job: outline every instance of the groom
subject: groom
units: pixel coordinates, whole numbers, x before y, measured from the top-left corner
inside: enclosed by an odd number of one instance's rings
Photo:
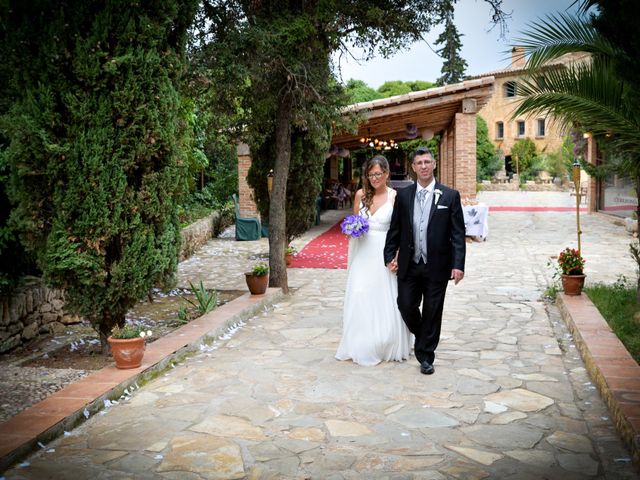
[[[400,312],[408,328],[415,336],[414,352],[421,366],[420,371],[424,374],[434,374],[434,353],[439,341],[446,288],[450,279],[456,284],[463,279],[465,258],[465,227],[459,192],[441,184],[434,179],[435,160],[430,150],[422,147],[415,152],[412,162],[412,168],[418,178],[416,183],[398,192],[384,249],[384,260],[387,267],[398,275],[398,296],[397,301]],[[420,308],[421,300],[423,304],[421,313]]]

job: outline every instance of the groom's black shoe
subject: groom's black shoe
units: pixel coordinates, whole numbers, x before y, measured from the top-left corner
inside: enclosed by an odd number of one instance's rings
[[[420,368],[420,372],[423,374],[429,375],[434,374],[435,370],[432,364],[425,360],[421,364]]]

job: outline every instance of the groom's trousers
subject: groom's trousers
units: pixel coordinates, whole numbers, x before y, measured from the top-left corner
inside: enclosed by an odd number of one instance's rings
[[[445,296],[448,281],[440,279],[430,273],[427,265],[422,260],[417,264],[411,261],[406,276],[402,279],[398,278],[398,306],[403,319],[408,328],[415,337],[414,351],[416,358],[420,363],[427,361],[432,364],[435,358],[435,350],[439,342]],[[422,313],[419,309],[422,301]]]

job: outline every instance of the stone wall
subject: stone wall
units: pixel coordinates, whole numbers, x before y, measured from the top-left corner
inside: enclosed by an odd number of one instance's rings
[[[516,191],[520,190],[527,191],[552,191],[556,192],[565,191],[569,191],[569,187],[561,186],[551,183],[544,184],[540,183],[532,183],[528,182],[521,186],[518,182],[498,183],[493,183],[487,180],[480,182],[479,189],[482,191]]]
[[[59,289],[50,289],[37,277],[28,277],[24,285],[17,290],[11,298],[2,298],[1,303],[2,310],[0,320],[0,353],[10,350],[44,333],[54,335],[64,332],[66,324],[79,322],[79,317],[69,315],[64,312],[64,292]]]
[[[181,248],[178,261],[182,261],[188,258],[204,244],[213,237],[216,224],[220,221],[221,217],[220,213],[216,211],[210,215],[197,221],[181,230]]]
[[[24,285],[15,292],[11,298],[1,298],[0,335],[0,353],[4,353],[33,339],[40,334],[57,335],[65,331],[65,325],[80,322],[80,317],[70,315],[64,312],[64,291],[59,289],[51,289],[45,286],[40,278],[28,277]],[[222,216],[218,211],[188,226],[181,231],[182,243],[178,260],[182,261],[190,256],[224,227]]]

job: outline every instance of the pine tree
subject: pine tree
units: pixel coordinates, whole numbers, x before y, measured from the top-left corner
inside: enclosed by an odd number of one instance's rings
[[[124,323],[126,312],[158,282],[169,281],[176,267],[180,236],[175,203],[183,191],[189,134],[179,87],[183,72],[183,53],[187,29],[196,8],[193,0],[133,2],[123,1],[71,0],[63,3],[36,1],[18,3],[0,12],[5,24],[0,49],[10,73],[10,105],[2,119],[2,133],[10,141],[2,154],[10,170],[9,195],[15,206],[11,217],[22,233],[22,242],[34,253],[48,283],[66,290],[66,307],[88,319],[99,332],[104,345],[113,325]]]
[[[461,35],[453,21],[454,14],[453,11],[453,5],[445,11],[445,27],[443,31],[435,42],[435,45],[443,45],[437,52],[444,60],[441,71],[442,75],[436,80],[436,85],[441,86],[460,82],[464,79],[467,62],[460,56],[460,52],[462,45],[460,39]]]

